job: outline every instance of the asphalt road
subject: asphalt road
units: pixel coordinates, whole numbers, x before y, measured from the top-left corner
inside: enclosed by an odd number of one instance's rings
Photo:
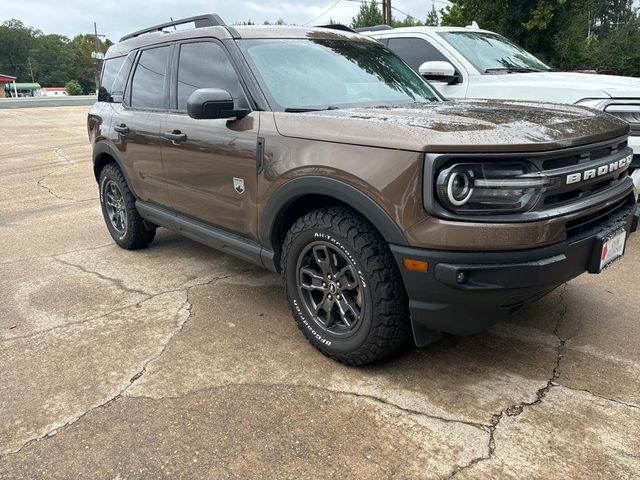
[[[83,95],[79,96],[61,96],[39,97],[0,98],[0,109],[32,108],[63,106],[82,106],[91,105],[96,102],[96,97],[92,95]]]
[[[561,479],[576,478],[633,479],[640,473],[640,236],[631,237],[625,259],[598,276],[581,276],[544,298],[519,317],[475,337],[447,337],[425,349],[408,348],[389,359],[364,368],[346,368],[327,359],[308,345],[288,313],[278,277],[163,230],[149,248],[135,252],[121,250],[111,242],[101,216],[85,127],[86,106],[0,111],[0,479],[88,478],[99,479],[216,478],[361,478]]]

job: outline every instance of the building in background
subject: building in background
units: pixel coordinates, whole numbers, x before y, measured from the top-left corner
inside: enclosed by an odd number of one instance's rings
[[[68,95],[66,91],[65,87],[43,87],[41,91],[41,95],[44,96],[66,96]]]
[[[17,83],[16,84],[14,80],[13,84],[5,84],[4,89],[5,96],[10,97],[8,96],[15,97],[15,96],[22,97],[32,97],[41,96],[41,85],[38,83]]]
[[[13,90],[15,96],[17,92],[15,84],[16,77],[0,74],[0,98],[3,98],[7,96],[12,96],[6,94],[6,90]]]

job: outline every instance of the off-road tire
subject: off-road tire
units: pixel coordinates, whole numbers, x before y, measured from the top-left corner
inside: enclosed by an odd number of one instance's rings
[[[399,270],[387,243],[371,223],[357,212],[345,207],[330,207],[311,212],[298,219],[289,230],[282,245],[281,268],[289,307],[299,327],[311,344],[327,356],[339,362],[349,365],[363,365],[374,361],[394,351],[405,341],[410,331],[408,301]],[[303,253],[318,241],[327,241],[352,261],[362,283],[365,309],[358,330],[348,338],[337,337],[322,327],[308,308],[309,301],[303,298],[305,293],[300,286],[301,270],[300,263]],[[320,295],[328,293],[324,290]]]
[[[103,215],[107,227],[114,241],[121,247],[128,250],[133,250],[143,248],[150,244],[154,239],[156,231],[155,227],[145,223],[143,219],[139,214],[135,206],[135,199],[127,183],[126,178],[117,164],[112,163],[105,166],[100,173],[99,184],[100,201]],[[118,231],[109,218],[108,209],[106,201],[107,195],[105,191],[105,186],[109,187],[112,183],[117,187],[122,197],[122,203],[126,218],[123,231]]]

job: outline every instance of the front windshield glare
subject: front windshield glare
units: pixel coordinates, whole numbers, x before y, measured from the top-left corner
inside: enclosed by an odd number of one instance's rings
[[[481,32],[439,32],[445,39],[482,73],[486,73],[497,70],[530,71],[549,71],[549,67],[529,53],[500,35]]]
[[[280,109],[314,109],[399,104],[434,101],[439,100],[428,85],[393,53],[376,43],[360,41],[316,39],[275,39],[271,40],[244,40],[239,42],[263,87]]]

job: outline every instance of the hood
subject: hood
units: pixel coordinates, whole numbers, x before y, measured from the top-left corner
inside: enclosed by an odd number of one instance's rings
[[[531,72],[529,73],[518,73],[495,75],[503,82],[510,86],[537,89],[542,88],[546,90],[560,89],[565,91],[573,98],[567,98],[566,103],[572,103],[587,98],[640,98],[640,78],[570,72]]]
[[[613,116],[587,108],[563,105],[502,101],[475,100],[471,101],[451,101],[393,107],[359,108],[303,113],[274,113],[275,120],[279,133],[284,136],[329,142],[438,153],[452,153],[461,152],[474,153],[544,151],[588,144],[624,135],[629,132],[629,126]]]

